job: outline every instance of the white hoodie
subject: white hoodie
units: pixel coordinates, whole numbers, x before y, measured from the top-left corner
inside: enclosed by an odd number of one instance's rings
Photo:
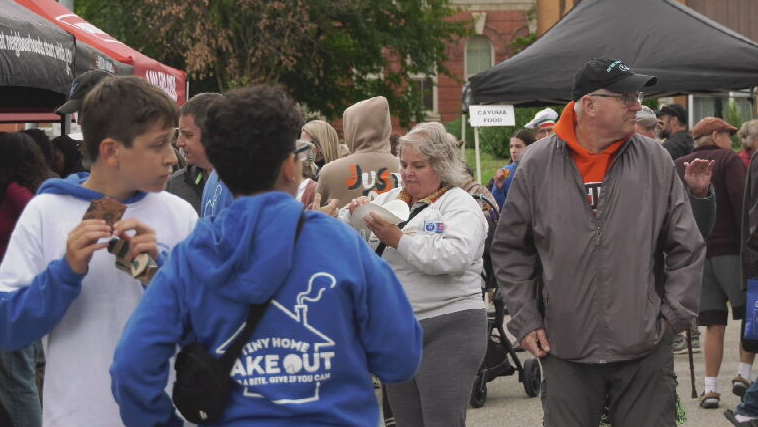
[[[488,226],[481,209],[475,200],[461,188],[453,187],[411,220],[405,227],[397,249],[387,247],[381,257],[390,264],[404,288],[413,307],[416,317],[420,320],[470,309],[484,309],[481,291],[482,283],[482,258]],[[398,198],[401,188],[379,195],[373,202],[381,206]],[[369,244],[375,248],[380,242],[372,232],[368,238]],[[350,213],[346,208],[340,212],[340,219],[349,223]],[[411,212],[422,204],[418,203],[411,207]]]

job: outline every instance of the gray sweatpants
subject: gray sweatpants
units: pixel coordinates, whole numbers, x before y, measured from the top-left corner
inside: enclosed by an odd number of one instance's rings
[[[541,360],[543,372],[542,398],[545,427],[577,427],[598,426],[604,405],[608,403],[611,423],[615,427],[674,427],[676,423],[676,380],[671,346],[673,334],[668,329],[661,341],[648,355],[636,360],[604,364],[585,364],[566,361],[549,355]]]
[[[411,381],[386,385],[390,402],[398,427],[465,427],[466,412],[476,374],[483,360],[486,351],[487,339],[486,334],[487,324],[486,313],[484,309],[458,311],[457,312],[420,321],[424,334],[423,358],[418,372]]]

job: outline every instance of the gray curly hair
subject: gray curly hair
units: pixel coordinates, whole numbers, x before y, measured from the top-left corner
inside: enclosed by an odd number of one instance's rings
[[[401,157],[404,149],[413,148],[429,161],[432,168],[438,175],[445,186],[461,186],[470,180],[464,163],[461,159],[457,149],[458,141],[446,131],[443,125],[437,122],[419,123],[399,140],[398,157]]]
[[[741,141],[742,148],[746,150],[753,149],[758,142],[758,120],[751,120],[742,124],[741,128],[737,134]]]

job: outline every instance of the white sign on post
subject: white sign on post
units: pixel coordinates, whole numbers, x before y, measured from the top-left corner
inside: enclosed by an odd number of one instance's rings
[[[485,106],[469,105],[469,123],[474,129],[475,154],[476,164],[476,176],[477,182],[482,183],[481,176],[481,165],[478,127],[485,127],[510,126],[515,126],[515,110],[513,105],[491,105]]]
[[[470,116],[469,120],[471,127],[515,126],[515,110],[513,105],[498,105],[476,106],[472,105],[468,107]]]

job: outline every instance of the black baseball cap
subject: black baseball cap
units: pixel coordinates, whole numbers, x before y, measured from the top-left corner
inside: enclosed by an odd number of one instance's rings
[[[664,105],[661,109],[655,111],[656,116],[659,118],[662,116],[667,115],[678,118],[679,123],[686,125],[687,123],[687,113],[683,107],[677,104],[673,103]]]
[[[630,93],[641,92],[643,88],[655,85],[657,81],[657,77],[640,74],[637,74],[631,71],[629,67],[619,60],[604,58],[595,58],[584,64],[578,71],[575,76],[572,91],[572,100],[576,101],[585,95],[599,89],[605,89],[617,93]]]
[[[55,111],[56,114],[71,114],[80,110],[85,97],[97,84],[105,78],[114,75],[106,71],[97,69],[95,70],[90,70],[77,76],[73,81],[69,95],[69,100]]]

